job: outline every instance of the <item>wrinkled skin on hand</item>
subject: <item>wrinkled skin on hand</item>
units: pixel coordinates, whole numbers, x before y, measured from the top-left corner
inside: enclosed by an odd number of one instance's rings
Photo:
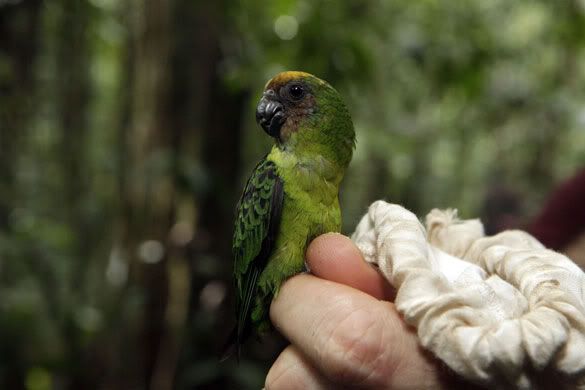
[[[395,295],[392,288],[375,268],[364,262],[360,252],[347,237],[337,234],[327,234],[314,239],[307,251],[307,263],[313,274],[298,275],[286,281],[272,304],[270,314],[273,324],[291,343],[275,361],[266,378],[266,389],[330,389],[344,387],[356,387],[370,389],[431,389],[474,388],[458,378],[447,368],[420,347],[414,330],[405,324],[391,301]]]

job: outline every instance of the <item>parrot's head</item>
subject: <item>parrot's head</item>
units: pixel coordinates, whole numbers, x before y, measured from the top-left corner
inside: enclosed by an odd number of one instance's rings
[[[355,134],[353,124],[348,110],[339,93],[328,83],[308,73],[295,71],[289,71],[278,74],[267,83],[256,110],[256,119],[258,123],[270,136],[274,138],[281,149],[297,152],[318,153],[333,160],[342,165],[349,164],[355,144]]]

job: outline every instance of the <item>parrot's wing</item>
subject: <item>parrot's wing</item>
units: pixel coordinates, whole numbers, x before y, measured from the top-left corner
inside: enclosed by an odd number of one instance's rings
[[[264,158],[256,167],[246,185],[237,207],[233,245],[233,253],[235,261],[234,271],[235,275],[237,292],[237,330],[236,339],[237,345],[243,341],[245,329],[248,325],[248,318],[255,293],[258,276],[264,268],[273,249],[279,229],[283,202],[283,180],[278,176],[275,163]]]

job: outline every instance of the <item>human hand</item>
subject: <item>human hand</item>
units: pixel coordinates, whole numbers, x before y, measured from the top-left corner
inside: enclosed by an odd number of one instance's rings
[[[307,251],[307,262],[313,275],[304,274],[295,276],[283,284],[277,297],[272,303],[270,313],[273,324],[291,343],[275,361],[266,378],[266,389],[322,389],[358,386],[362,388],[421,389],[460,388],[463,383],[445,367],[420,347],[415,332],[404,323],[391,300],[394,296],[394,290],[377,270],[365,262],[356,246],[347,237],[337,234],[326,234],[314,239]]]

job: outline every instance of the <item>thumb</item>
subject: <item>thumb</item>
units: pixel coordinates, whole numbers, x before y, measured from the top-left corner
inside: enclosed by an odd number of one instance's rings
[[[312,241],[307,250],[306,255],[307,262],[312,274],[320,278],[332,281],[352,287],[368,294],[378,299],[391,300],[395,297],[395,290],[375,267],[365,262],[360,251],[348,237],[337,233],[328,233],[318,237]]]

